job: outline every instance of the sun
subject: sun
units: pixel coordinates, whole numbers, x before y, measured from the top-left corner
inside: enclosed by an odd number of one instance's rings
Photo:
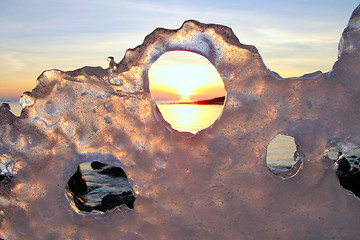
[[[181,100],[189,100],[189,95],[183,94],[181,96]]]
[[[189,90],[185,89],[178,89],[178,93],[181,97],[181,101],[190,101],[190,96],[194,94],[194,93]]]
[[[166,53],[157,61],[153,64],[149,70],[149,86],[153,96],[156,99],[172,98],[175,100],[186,101],[197,100],[198,98],[209,99],[214,97],[223,96],[226,94],[224,88],[222,80],[219,74],[211,63],[204,57],[195,53],[179,51]],[[214,89],[209,93],[204,93],[208,89]],[[173,97],[170,96],[172,92]]]

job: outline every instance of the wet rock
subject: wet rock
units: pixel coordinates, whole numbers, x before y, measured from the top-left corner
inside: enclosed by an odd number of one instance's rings
[[[339,177],[345,174],[349,171],[350,171],[351,167],[351,166],[348,160],[345,157],[341,159],[340,160],[338,163],[338,168],[336,172]]]
[[[7,103],[2,103],[1,106],[1,108],[5,109],[9,111],[11,110],[11,108],[9,104]]]
[[[68,184],[69,189],[73,195],[81,195],[86,193],[87,191],[87,185],[84,177],[80,168],[80,166],[78,166],[77,170],[73,176],[69,179]]]
[[[133,209],[134,207],[133,202],[134,204],[135,198],[132,192],[124,192],[120,194],[110,194],[103,197],[101,202],[103,207],[109,209],[116,208],[114,207],[119,206],[125,204],[128,208]]]
[[[106,165],[107,167],[107,165],[97,161],[93,161],[92,163],[91,161],[90,167],[91,165],[92,169],[101,169],[105,167]]]
[[[348,190],[353,192],[357,197],[360,197],[360,172],[358,171],[352,171],[339,177],[340,185],[344,188]]]
[[[132,192],[128,191],[130,192],[125,192],[118,194],[111,194],[107,195],[102,198],[101,204],[94,206],[92,206],[88,205],[85,199],[81,197],[77,196],[73,196],[74,200],[74,202],[79,210],[82,211],[86,212],[90,212],[95,210],[105,212],[118,206],[123,205],[125,204],[128,208],[132,209],[134,208],[134,204],[135,198]]]
[[[101,174],[108,175],[114,177],[122,177],[126,178],[127,177],[125,173],[122,168],[114,167],[109,167],[107,168],[106,168],[100,172],[98,173]]]
[[[349,162],[347,158],[344,157],[339,160],[338,161],[338,169],[336,170],[339,180],[341,186],[346,189],[353,192],[357,197],[360,197],[360,173],[358,168],[356,167],[352,167],[350,162]],[[356,158],[356,156],[352,156],[348,158]],[[343,154],[340,151],[339,155]]]

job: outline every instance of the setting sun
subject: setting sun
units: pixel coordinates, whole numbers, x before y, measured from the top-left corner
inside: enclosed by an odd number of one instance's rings
[[[190,99],[189,95],[190,97],[191,93],[186,91],[180,91],[179,93],[181,96],[181,100],[189,100]]]
[[[149,82],[152,95],[155,99],[182,100],[199,100],[212,98],[226,95],[221,77],[212,64],[204,57],[194,53],[182,51],[167,52],[162,56],[150,67],[149,74]]]

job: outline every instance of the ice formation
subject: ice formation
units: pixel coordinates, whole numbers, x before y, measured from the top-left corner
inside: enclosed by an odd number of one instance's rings
[[[0,109],[0,138],[1,174],[12,177],[9,181],[0,183],[0,237],[7,240],[15,239],[358,239],[360,226],[360,201],[355,195],[340,186],[331,160],[323,153],[333,147],[354,149],[360,145],[360,109],[359,105],[360,69],[360,5],[351,17],[339,45],[339,58],[329,73],[318,72],[297,78],[284,79],[266,68],[255,46],[242,45],[229,27],[187,20],[179,30],[157,29],[145,38],[143,44],[127,51],[124,58],[118,64],[110,57],[110,68],[88,67],[68,72],[53,70],[43,72],[37,81],[37,87],[23,96],[21,102],[24,108],[20,118],[13,115],[4,103]],[[194,135],[173,130],[163,119],[150,93],[147,74],[150,67],[163,53],[175,50],[192,51],[205,56],[216,68],[223,79],[227,95],[222,114],[212,126]],[[124,205],[105,212],[78,213],[65,194],[66,184],[81,162],[96,161],[124,169],[135,194],[134,210],[129,209]],[[265,160],[267,147],[272,138],[279,133],[294,137],[303,155],[302,168],[294,177],[284,179],[270,172]]]

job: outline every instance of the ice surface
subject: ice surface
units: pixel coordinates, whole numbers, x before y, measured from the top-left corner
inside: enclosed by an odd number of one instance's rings
[[[360,51],[359,6],[349,20],[349,25],[344,31],[339,49],[339,58],[330,72],[312,74],[297,78],[284,79],[266,67],[255,47],[241,44],[229,27],[187,20],[179,30],[157,29],[145,38],[143,44],[126,52],[124,59],[110,68],[86,67],[70,72],[52,70],[43,72],[38,79],[37,87],[23,97],[23,110],[19,119],[3,104],[0,109],[0,144],[2,171],[11,170],[13,175],[11,181],[0,184],[0,238],[10,239],[358,239],[360,226],[360,202],[358,198],[340,186],[331,159],[324,156],[324,152],[334,146],[360,146],[360,91]],[[192,51],[205,56],[215,67],[223,79],[227,95],[222,115],[212,126],[194,135],[173,130],[163,119],[150,93],[147,73],[152,63],[164,53],[173,50]],[[124,205],[103,214],[83,214],[76,212],[65,196],[66,184],[81,162],[99,161],[125,170],[136,198],[133,211]],[[279,133],[294,137],[303,154],[303,166],[295,176],[284,180],[270,171],[266,164],[267,144]],[[15,164],[11,169],[5,167],[10,158]]]

